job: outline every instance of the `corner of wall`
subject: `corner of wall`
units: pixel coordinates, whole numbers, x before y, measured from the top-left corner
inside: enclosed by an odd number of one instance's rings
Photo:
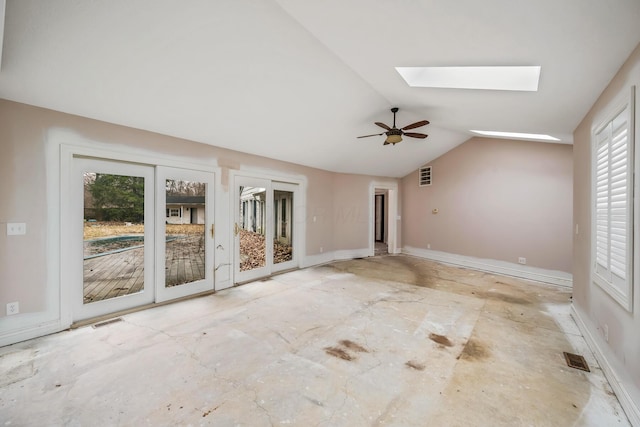
[[[599,364],[617,397],[629,420],[633,426],[640,426],[640,408],[636,403],[640,398],[640,389],[629,381],[629,376],[624,375],[624,369],[616,364],[615,358],[610,355],[606,346],[598,335],[590,332],[596,330],[587,316],[573,303],[571,309],[571,314],[584,338]]]

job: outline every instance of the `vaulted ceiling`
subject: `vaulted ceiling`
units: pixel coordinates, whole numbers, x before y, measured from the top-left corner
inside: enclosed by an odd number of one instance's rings
[[[470,129],[478,129],[551,134],[570,144],[573,130],[640,40],[640,2],[636,0],[455,0],[330,0],[318,1],[280,0],[54,0],[7,0],[0,77],[0,97],[51,109],[333,171],[400,177],[470,138]],[[410,88],[395,70],[396,66],[486,66],[490,65],[540,65],[541,72],[538,92],[522,92],[424,88]],[[430,134],[425,140],[407,138],[396,146],[382,146],[383,136],[356,140],[356,136],[380,132],[374,121],[390,124],[392,106],[399,106],[398,125],[404,125],[426,118],[432,124],[416,130]]]

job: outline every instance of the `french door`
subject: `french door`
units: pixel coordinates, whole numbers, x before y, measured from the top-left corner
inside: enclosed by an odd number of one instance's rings
[[[213,173],[90,158],[74,157],[70,217],[71,231],[70,242],[72,297],[72,320],[77,321],[157,302],[164,301],[214,289],[213,266],[213,199]]]
[[[298,186],[294,184],[241,176],[236,176],[234,198],[234,239],[235,245],[234,279],[235,283],[241,283],[267,276],[275,272],[297,267],[298,261],[295,233],[295,203]]]

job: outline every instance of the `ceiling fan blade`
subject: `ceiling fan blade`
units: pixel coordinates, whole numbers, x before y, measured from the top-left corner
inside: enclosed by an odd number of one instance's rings
[[[391,130],[391,128],[387,125],[383,123],[379,122],[375,122],[375,124],[387,130]]]
[[[375,136],[379,136],[384,134],[385,133],[381,133],[377,134],[373,134],[369,135],[359,136],[356,138],[363,138]]]
[[[430,122],[426,120],[422,120],[422,121],[417,122],[406,126],[401,129],[403,130],[407,130],[417,128],[429,124]]]
[[[410,137],[423,139],[427,137],[428,135],[421,133],[406,132],[402,134]]]

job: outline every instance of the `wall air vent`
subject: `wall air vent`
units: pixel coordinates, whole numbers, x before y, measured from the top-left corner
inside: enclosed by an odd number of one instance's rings
[[[432,183],[432,167],[430,166],[424,166],[419,169],[419,186],[421,187],[426,186],[430,186]]]

